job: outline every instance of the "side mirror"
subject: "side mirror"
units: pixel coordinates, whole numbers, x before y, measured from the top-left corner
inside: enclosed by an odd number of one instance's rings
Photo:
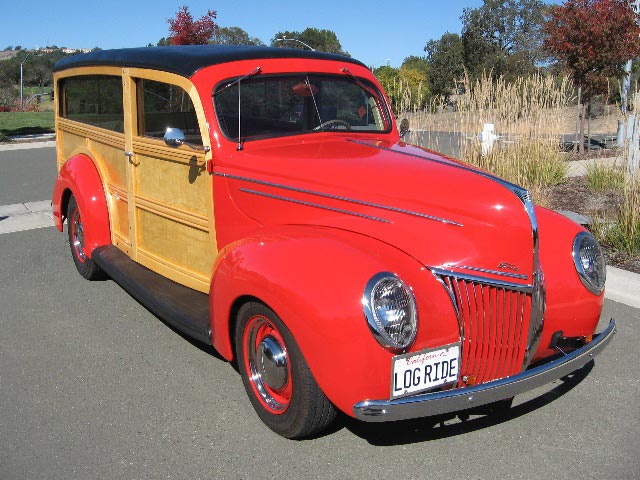
[[[402,138],[410,131],[410,127],[409,120],[405,118],[401,120],[399,127],[399,133],[401,138]]]
[[[164,140],[167,145],[171,147],[177,147],[182,146],[185,142],[185,136],[183,131],[177,128],[167,127],[164,137]]]

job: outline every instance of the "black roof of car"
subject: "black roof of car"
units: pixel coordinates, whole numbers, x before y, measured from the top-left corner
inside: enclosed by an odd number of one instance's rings
[[[106,50],[97,50],[89,53],[70,56],[59,60],[53,67],[54,72],[76,67],[97,66],[110,66],[148,68],[170,72],[189,77],[202,68],[212,65],[241,60],[280,58],[291,58],[333,60],[347,62],[364,66],[361,62],[346,56],[316,51],[285,48],[250,46],[204,45],[183,45],[181,46],[147,47]]]

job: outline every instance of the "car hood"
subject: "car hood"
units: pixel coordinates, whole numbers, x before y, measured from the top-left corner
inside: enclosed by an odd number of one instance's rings
[[[251,143],[223,164],[217,164],[215,174],[226,179],[229,193],[239,210],[265,227],[282,224],[309,225],[343,229],[372,237],[401,249],[428,267],[453,268],[487,272],[530,280],[534,265],[532,222],[522,199],[524,190],[457,161],[428,150],[402,143],[391,144],[378,141],[348,138],[301,141],[295,145],[277,142]]]

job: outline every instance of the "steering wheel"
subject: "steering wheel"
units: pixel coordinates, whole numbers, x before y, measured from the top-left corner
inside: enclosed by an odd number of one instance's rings
[[[351,128],[351,124],[346,121],[339,119],[333,119],[321,123],[321,124],[314,128],[313,129],[314,131],[326,129],[336,129],[339,127],[344,127],[348,130],[352,129]]]

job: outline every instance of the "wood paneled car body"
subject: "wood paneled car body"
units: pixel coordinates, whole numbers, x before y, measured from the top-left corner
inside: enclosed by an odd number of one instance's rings
[[[66,218],[72,256],[79,273],[91,280],[107,274],[163,320],[202,342],[212,345],[225,359],[236,361],[249,398],[261,419],[275,431],[289,438],[313,435],[330,425],[338,410],[365,421],[386,421],[440,414],[503,400],[561,377],[585,365],[612,338],[614,323],[599,335],[594,335],[603,302],[605,268],[600,246],[586,230],[557,214],[533,205],[528,191],[441,154],[402,143],[385,94],[368,68],[352,58],[310,51],[253,47],[184,46],[99,51],[63,59],[55,65],[57,153],[59,173],[53,192],[54,221],[61,232]]]

